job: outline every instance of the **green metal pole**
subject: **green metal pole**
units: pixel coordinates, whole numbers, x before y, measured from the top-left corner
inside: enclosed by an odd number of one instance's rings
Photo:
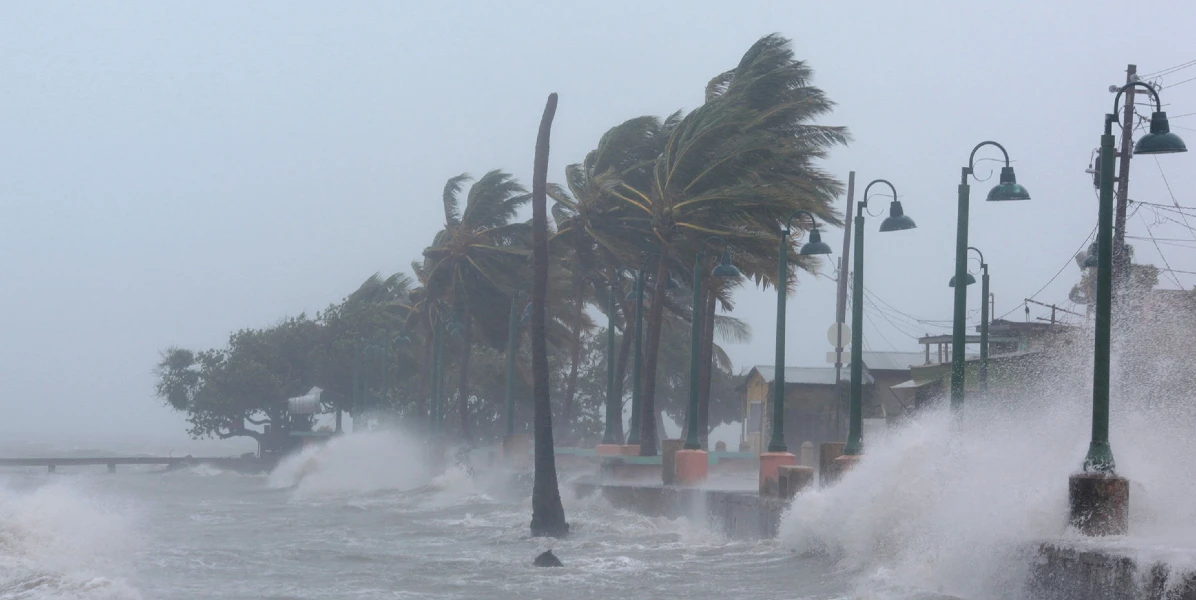
[[[787,236],[789,232],[787,227],[781,231],[778,259],[777,303],[774,373],[772,432],[767,451],[771,453],[786,453],[787,449],[784,436],[785,341],[786,333],[787,285]]]
[[[853,269],[854,273],[852,295],[852,340],[850,374],[850,406],[848,438],[844,448],[844,455],[853,456],[862,454],[863,447],[862,438],[862,345],[863,313],[864,295],[863,274],[864,202],[859,202],[855,220]]]
[[[1106,115],[1104,134],[1101,139],[1101,161],[1097,249],[1098,262],[1096,288],[1095,341],[1093,384],[1093,407],[1092,432],[1090,445],[1084,464],[1085,471],[1094,471],[1102,473],[1113,473],[1115,465],[1108,437],[1110,393],[1110,342],[1111,332],[1113,201],[1114,139],[1112,133],[1112,125],[1115,115]]]
[[[954,307],[952,345],[952,362],[950,384],[951,395],[950,402],[952,409],[959,410],[964,402],[966,332],[966,293],[968,230],[968,218],[970,187],[967,182],[967,178],[971,172],[970,166],[962,169],[961,183],[958,189],[958,213],[955,267]]]
[[[616,395],[616,385],[615,316],[617,307],[615,279],[612,277],[609,293],[607,339],[606,359],[607,363],[607,378],[606,401],[605,426],[603,440],[603,445],[611,445],[620,443],[616,436],[616,421],[621,419],[620,402]]]
[[[432,415],[433,413],[432,426],[433,431],[439,432],[442,425],[442,409],[441,405],[443,392],[442,388],[443,386],[443,329],[439,323],[434,326],[433,371],[434,375],[433,382]]]
[[[513,294],[512,297],[509,318],[509,325],[506,364],[505,406],[506,420],[506,435],[514,435],[514,412],[513,386],[518,324],[518,294]]]
[[[630,421],[630,429],[627,441],[628,445],[640,445],[641,384],[642,374],[642,344],[644,268],[641,268],[638,272],[635,287],[635,323],[634,328],[632,382],[632,411]]]
[[[702,320],[701,310],[702,264],[706,252],[700,252],[696,257],[693,274],[693,293],[691,323],[690,369],[689,402],[687,418],[687,436],[682,448],[688,450],[700,450],[701,446],[698,435],[699,376],[700,333]]]
[[[983,392],[988,392],[988,353],[990,298],[988,264],[982,264],[982,295],[981,308],[980,359],[979,373],[980,387]]]

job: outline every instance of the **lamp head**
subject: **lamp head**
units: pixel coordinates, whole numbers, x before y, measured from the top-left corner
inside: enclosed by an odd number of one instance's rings
[[[1030,200],[1030,197],[1027,190],[1016,182],[1016,177],[1012,166],[1005,166],[1001,168],[1000,179],[1000,183],[989,192],[986,200],[990,201]]]
[[[976,281],[975,277],[970,273],[966,273],[965,282],[965,286],[974,284]],[[956,287],[956,277],[952,276],[949,282],[949,287],[953,288]]]
[[[1170,132],[1169,122],[1166,113],[1162,111],[1157,111],[1152,114],[1150,133],[1139,139],[1134,148],[1136,154],[1161,154],[1187,152],[1186,146],[1182,139],[1175,134]]]
[[[724,250],[720,260],[720,264],[715,267],[712,272],[713,277],[728,278],[733,279],[741,277],[740,271],[732,264],[730,250]]]
[[[830,246],[821,240],[820,232],[817,228],[813,228],[810,232],[809,241],[800,248],[799,255],[823,255],[832,253]]]
[[[895,200],[890,203],[890,216],[883,221],[880,226],[879,231],[884,232],[906,230],[916,228],[915,222],[909,217],[905,215],[900,201]]]

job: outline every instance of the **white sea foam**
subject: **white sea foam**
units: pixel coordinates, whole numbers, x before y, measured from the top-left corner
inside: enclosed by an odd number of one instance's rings
[[[129,582],[136,543],[130,521],[81,490],[64,482],[55,482],[28,490],[17,491],[9,486],[0,487],[0,597],[42,599],[70,598],[89,599],[137,599],[142,596]]]
[[[1091,427],[1091,399],[1083,379],[1091,372],[1079,364],[1074,377],[1033,398],[972,398],[959,416],[942,406],[866,445],[866,457],[835,486],[798,496],[782,523],[781,543],[798,552],[829,555],[844,569],[855,573],[861,590],[918,590],[979,600],[1017,597],[1028,577],[1039,543],[1054,540],[1116,550],[1191,571],[1196,547],[1196,507],[1190,500],[1196,473],[1196,447],[1180,442],[1196,436],[1196,421],[1187,406],[1188,393],[1158,380],[1115,386],[1111,439],[1119,473],[1131,480],[1131,535],[1090,541],[1068,529],[1067,484],[1069,475],[1078,471],[1086,451]]]

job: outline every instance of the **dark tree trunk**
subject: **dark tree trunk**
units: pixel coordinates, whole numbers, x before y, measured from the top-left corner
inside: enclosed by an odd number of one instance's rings
[[[709,426],[710,401],[713,367],[713,345],[714,321],[716,306],[714,291],[707,286],[706,293],[706,304],[703,314],[703,325],[700,349],[698,430],[702,447],[708,451],[713,450],[709,445],[710,424]]]
[[[416,400],[416,422],[422,422],[427,418],[428,414],[427,399],[430,395],[431,374],[433,361],[431,336],[430,331],[424,349],[424,359],[420,374],[419,393]]]
[[[632,330],[633,325],[633,308],[628,307],[630,303],[623,301],[620,305],[624,316],[622,336],[616,368],[616,392],[615,396],[619,402],[619,417],[616,423],[616,435],[618,440],[626,440],[626,435],[623,424],[623,414],[622,410],[627,368],[629,362],[634,334]]]
[[[575,400],[582,346],[581,342],[582,332],[581,324],[584,308],[583,294],[584,288],[584,280],[576,271],[573,276],[574,308],[570,354],[570,371],[567,378],[562,418],[563,431],[562,440],[566,443],[572,445],[576,440],[575,433],[576,429],[574,421],[575,405]],[[580,268],[575,265],[575,269]]]
[[[646,336],[646,344],[642,378],[643,391],[641,401],[641,419],[640,423],[641,443],[640,456],[657,456],[659,452],[659,445],[655,414],[655,402],[657,355],[662,325],[664,304],[663,300],[667,292],[668,270],[662,247],[662,255],[658,260],[657,270],[648,318]]]
[[[560,496],[554,454],[548,358],[546,338],[546,300],[548,277],[546,185],[551,124],[556,110],[557,96],[554,92],[549,96],[541,121],[536,143],[534,162],[532,190],[533,224],[533,279],[531,329],[534,411],[534,478],[532,500],[531,535],[536,536],[564,537],[569,530]]]
[[[462,441],[468,445],[472,445],[473,441],[470,428],[469,414],[470,382],[470,366],[472,355],[472,339],[473,335],[472,316],[468,308],[463,311],[462,324],[462,347],[459,365],[458,407],[460,420],[460,432]]]

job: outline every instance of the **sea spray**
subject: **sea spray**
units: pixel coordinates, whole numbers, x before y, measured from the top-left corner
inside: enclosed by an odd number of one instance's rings
[[[30,489],[16,489],[9,480],[0,485],[0,597],[29,598],[77,598],[89,600],[113,599],[132,600],[142,597],[129,582],[137,544],[131,520],[108,507],[92,494],[73,482],[54,482],[42,484]]]
[[[782,522],[781,543],[798,552],[832,557],[841,567],[857,573],[861,593],[882,587],[952,594],[973,600],[1021,597],[1041,542],[1059,541],[1126,552],[1144,561],[1161,561],[1180,571],[1190,571],[1196,538],[1196,508],[1190,500],[1196,475],[1196,447],[1182,442],[1196,437],[1196,422],[1190,410],[1190,393],[1170,378],[1140,373],[1115,373],[1111,439],[1119,473],[1131,480],[1131,532],[1123,538],[1084,539],[1068,527],[1067,477],[1080,469],[1088,444],[1091,424],[1090,365],[1082,354],[1044,390],[1020,395],[970,394],[962,412],[954,415],[945,405],[928,409],[881,439],[865,440],[865,458],[835,486],[799,495]]]
[[[301,451],[283,459],[269,477],[269,485],[278,488],[294,487],[298,495],[362,494],[385,490],[408,490],[427,483],[434,474],[427,462],[423,444],[413,436],[392,429],[348,434],[332,438],[324,444],[305,448]]]

